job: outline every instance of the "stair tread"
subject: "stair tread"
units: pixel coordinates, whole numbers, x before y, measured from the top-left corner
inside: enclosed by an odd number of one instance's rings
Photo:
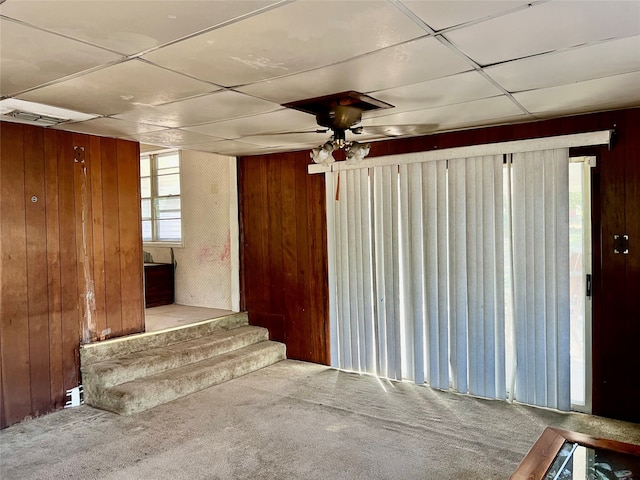
[[[105,389],[102,396],[103,400],[98,402],[95,406],[120,413],[129,414],[144,410],[218,384],[277,362],[286,358],[284,344],[266,340],[261,342],[238,349],[203,360],[113,386]]]
[[[80,350],[81,364],[86,366],[124,355],[141,351],[145,351],[158,347],[163,347],[207,336],[217,332],[230,330],[248,325],[248,316],[246,312],[240,312],[225,316],[199,322],[190,325],[159,331],[130,335],[84,345]]]
[[[220,368],[224,367],[226,362],[231,362],[248,354],[257,352],[273,348],[280,348],[282,344],[268,340],[262,342],[229,352],[207,359],[198,362],[194,362],[178,368],[172,369],[111,387],[109,390],[113,390],[130,391],[146,385],[156,384],[170,380],[177,375],[187,375],[191,373],[198,372],[212,368]]]
[[[138,368],[140,365],[151,362],[156,362],[171,356],[179,356],[191,351],[202,349],[209,347],[213,348],[218,345],[228,340],[238,337],[264,336],[266,340],[267,330],[261,327],[251,326],[244,326],[232,329],[217,331],[205,336],[172,344],[165,346],[154,347],[147,350],[132,352],[88,365],[83,370],[83,374],[97,374],[102,375],[119,368],[129,369]]]

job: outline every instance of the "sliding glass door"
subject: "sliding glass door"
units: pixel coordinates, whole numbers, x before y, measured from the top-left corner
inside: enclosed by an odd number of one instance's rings
[[[407,379],[437,388],[492,398],[510,398],[526,403],[564,410],[591,410],[591,299],[587,292],[591,272],[590,193],[590,158],[570,158],[566,148],[520,154],[462,158],[347,170],[327,175],[327,219],[333,367],[370,373],[397,380]]]
[[[592,383],[591,360],[591,271],[591,198],[590,183],[591,179],[590,170],[595,164],[595,157],[571,157],[569,169],[569,221],[571,320],[571,343],[570,347],[571,367],[571,401],[573,410],[591,412],[591,389]]]

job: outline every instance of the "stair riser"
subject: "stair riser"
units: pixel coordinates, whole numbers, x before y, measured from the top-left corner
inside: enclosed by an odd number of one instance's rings
[[[82,367],[84,391],[106,388],[171,369],[177,368],[257,343],[268,340],[268,330],[256,327],[249,327],[251,330],[224,338],[219,341],[186,349],[182,349],[167,347],[165,357],[141,357],[127,364],[121,363],[106,369],[100,363]]]
[[[129,391],[126,385],[120,385],[101,392],[93,399],[91,391],[88,398],[85,389],[85,401],[91,405],[123,415],[137,413],[174,400],[187,395],[224,382],[267,366],[282,360],[286,357],[284,344],[273,344],[269,349],[235,358],[221,363],[209,368],[197,371],[183,377],[178,382],[167,379],[157,382],[146,389],[143,396],[134,391]]]
[[[154,332],[147,334],[139,334],[96,343],[83,346],[80,350],[81,364],[85,366],[135,352],[147,350],[152,348],[165,346],[202,337],[217,331],[226,330],[248,325],[248,317],[246,311],[236,314],[169,331]]]

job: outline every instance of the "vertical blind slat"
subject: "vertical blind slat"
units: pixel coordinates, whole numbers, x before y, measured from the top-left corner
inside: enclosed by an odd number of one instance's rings
[[[376,358],[375,339],[374,316],[373,307],[373,288],[372,267],[371,263],[372,255],[372,249],[371,240],[373,236],[371,220],[372,216],[370,194],[370,182],[369,171],[366,169],[361,169],[359,174],[360,194],[361,224],[362,238],[362,259],[364,314],[365,366],[368,373],[376,373],[375,358]]]
[[[327,265],[329,300],[330,342],[331,367],[340,367],[339,350],[340,338],[338,334],[337,303],[338,291],[338,287],[336,267],[336,243],[335,241],[336,235],[335,190],[336,186],[335,181],[336,174],[330,172],[325,175],[325,191],[326,205],[327,227],[327,254],[328,258]]]
[[[422,174],[420,164],[411,164],[406,170],[405,174],[408,178],[408,216],[407,221],[410,232],[408,237],[409,241],[409,255],[408,266],[411,270],[409,277],[411,294],[411,302],[409,308],[411,315],[408,321],[412,326],[413,337],[408,341],[412,341],[413,379],[417,385],[425,383],[424,332],[424,311],[425,275],[423,269],[423,253],[422,198]]]
[[[450,293],[450,317],[451,335],[450,340],[452,345],[450,355],[453,389],[459,392],[468,392],[467,363],[467,295],[466,228],[465,217],[466,213],[465,202],[466,185],[464,173],[465,167],[463,159],[457,159],[449,162],[448,176],[449,198],[449,223]]]
[[[338,278],[341,288],[339,315],[341,326],[341,350],[342,368],[350,370],[353,368],[351,345],[350,295],[349,280],[348,238],[349,234],[348,229],[348,196],[346,193],[346,184],[344,176],[339,179],[340,187],[338,205],[339,220],[340,224],[339,233],[339,263]]]
[[[378,359],[377,370],[379,375],[386,375],[388,370],[387,363],[387,349],[386,314],[387,312],[385,298],[385,264],[384,237],[383,224],[385,220],[383,213],[383,205],[382,192],[383,188],[382,173],[381,169],[373,169],[373,176],[374,229],[375,231],[374,239],[375,259],[375,274],[374,283],[376,295],[376,301],[375,305],[378,354]]]
[[[357,202],[355,181],[354,177],[357,172],[353,171],[345,171],[347,220],[348,224],[346,239],[343,246],[347,254],[347,258],[349,285],[349,300],[348,305],[349,309],[348,313],[351,345],[350,344],[352,370],[360,370],[360,359],[359,340],[360,336],[359,325],[359,305],[361,302],[358,289],[359,271],[357,259],[357,250],[356,245],[359,245],[359,241],[357,227],[356,215],[357,211],[356,206]]]
[[[385,243],[387,247],[385,258],[385,270],[386,274],[385,281],[386,290],[387,326],[388,378],[395,379],[400,378],[401,364],[399,360],[400,352],[398,348],[398,340],[400,333],[397,328],[398,324],[397,314],[398,302],[398,295],[397,291],[399,266],[398,261],[397,228],[398,224],[397,177],[394,173],[394,167],[390,166],[385,167],[384,177],[385,187],[383,193],[384,197],[385,213],[388,221],[385,227]]]
[[[397,294],[400,310],[400,319],[399,331],[401,332],[400,345],[402,372],[404,379],[415,380],[414,357],[414,346],[413,299],[413,290],[411,282],[412,274],[412,267],[410,263],[410,245],[409,200],[410,196],[408,168],[407,164],[398,166],[399,193],[399,222],[398,226],[399,232],[398,239],[399,257],[399,283]]]

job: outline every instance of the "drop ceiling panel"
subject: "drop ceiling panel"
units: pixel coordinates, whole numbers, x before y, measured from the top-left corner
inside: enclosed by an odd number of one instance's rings
[[[472,71],[434,80],[372,93],[373,97],[396,106],[394,110],[379,110],[364,114],[367,118],[386,115],[393,112],[399,112],[432,108],[445,105],[461,103],[488,97],[500,95],[504,93],[476,71]]]
[[[27,89],[95,67],[103,63],[108,63],[118,60],[120,56],[111,52],[7,20],[0,18],[0,59],[2,68],[0,70],[0,95],[12,95]]]
[[[525,1],[458,1],[444,0],[446,1],[403,0],[403,3],[427,24],[435,30],[439,30],[477,20],[499,15],[511,11],[521,8],[529,3]]]
[[[504,88],[511,92],[554,86],[616,74],[640,70],[640,35],[627,38],[620,39],[529,58],[506,63],[486,68],[485,71]]]
[[[422,36],[426,33],[391,3],[376,1],[303,1],[287,4],[250,18],[160,49],[144,56],[151,62],[224,86],[240,85],[294,73],[342,61],[352,57]]]
[[[334,65],[294,75],[282,77],[242,87],[238,90],[282,104],[303,99],[327,95],[337,92],[353,90],[363,93],[411,84],[468,70],[471,68],[469,64],[433,37],[428,37],[391,47]],[[380,68],[385,68],[385,75],[380,75]]]
[[[448,129],[460,126],[466,126],[478,122],[493,122],[500,121],[506,118],[518,118],[524,115],[521,109],[505,96],[501,96],[423,110],[417,110],[384,116],[363,120],[362,124],[366,126],[383,125],[403,125],[438,124],[438,129]]]
[[[230,2],[206,1],[91,1],[22,1],[8,0],[0,8],[1,14],[53,31],[125,54],[134,54],[219,24],[277,2],[273,1],[252,1]]]
[[[179,129],[165,129],[163,130],[129,135],[127,138],[143,143],[162,146],[173,147],[180,147],[186,145],[212,143],[223,139]]]
[[[160,127],[138,123],[128,122],[121,120],[109,118],[98,118],[87,121],[60,125],[53,128],[64,130],[83,133],[103,136],[107,136],[120,138],[161,129]]]
[[[514,94],[515,99],[532,113],[539,114],[546,116],[559,113],[564,114],[570,114],[624,107],[640,106],[640,71],[592,80],[565,85],[518,93]]]
[[[262,146],[253,145],[245,142],[240,142],[232,140],[225,140],[217,142],[202,144],[186,145],[182,148],[186,150],[191,150],[208,152],[226,155],[250,155],[264,152],[266,149]]]
[[[145,153],[149,153],[158,151],[162,149],[164,149],[164,147],[160,147],[155,145],[151,145],[142,143],[140,145],[140,152],[141,154]]]
[[[243,137],[243,141],[262,146],[273,147],[281,146],[283,143],[287,144],[305,146],[316,146],[320,144],[323,144],[330,139],[332,135],[330,131],[325,133],[296,133],[272,135],[254,135]]]
[[[139,108],[114,116],[121,119],[171,127],[190,126],[262,113],[281,109],[280,105],[232,91],[221,91],[210,94],[159,106]]]
[[[227,139],[235,139],[246,136],[268,133],[272,133],[289,131],[293,132],[309,130],[317,128],[317,124],[313,115],[308,114],[294,110],[283,110],[275,112],[208,124],[185,128],[191,131]]]
[[[640,1],[597,1],[553,1],[535,4],[529,8],[483,22],[447,32],[445,36],[465,53],[478,63],[484,65],[552,51],[611,38],[631,36],[640,33]]]
[[[161,104],[209,92],[216,89],[216,87],[146,63],[138,60],[131,60],[90,73],[59,83],[41,88],[19,96],[22,99],[58,106],[62,106],[83,112],[105,115],[111,115],[131,110],[136,107]]]

